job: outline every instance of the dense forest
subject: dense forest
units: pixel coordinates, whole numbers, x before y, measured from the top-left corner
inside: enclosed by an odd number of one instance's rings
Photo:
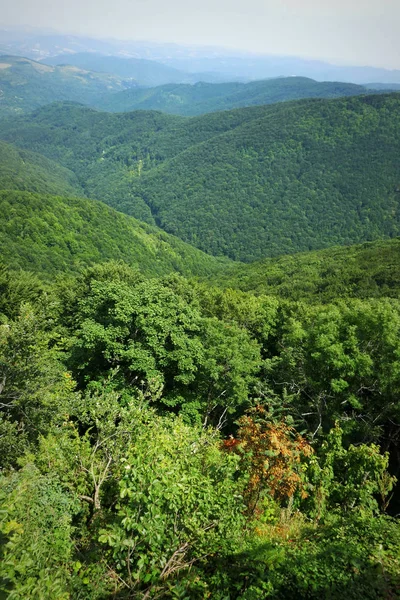
[[[384,296],[398,298],[400,291],[400,238],[391,240],[372,242],[345,247],[336,247],[324,250],[287,255],[247,264],[232,263],[231,267],[226,266],[209,279],[210,284],[217,283],[218,287],[238,289],[256,294],[275,295],[282,298],[322,303],[345,297],[367,298]]]
[[[154,275],[175,272],[187,275],[209,275],[228,263],[229,259],[216,259],[162,231],[116,211],[97,201],[61,197],[28,192],[5,191],[0,191],[0,208],[2,216],[0,224],[0,254],[8,265],[31,270],[46,275],[53,275],[58,272],[74,272],[85,266],[106,260],[121,260],[148,275]]]
[[[23,271],[1,270],[1,402],[1,542],[0,585],[6,598],[235,598],[318,599],[322,597],[362,599],[397,598],[400,582],[399,546],[400,532],[397,521],[386,514],[396,512],[395,478],[399,465],[400,309],[399,299],[340,299],[323,305],[281,300],[275,297],[214,288],[173,275],[148,279],[121,263],[105,263],[48,284]]]
[[[220,112],[191,118],[146,111],[111,115],[71,103],[53,104],[0,124],[0,266],[0,600],[263,600],[393,600],[400,597],[400,402],[399,96],[391,94],[328,100],[306,100]]]
[[[37,153],[21,150],[10,144],[0,142],[0,190],[15,190],[64,195],[83,196],[84,193],[75,174],[71,171]]]
[[[192,116],[211,112],[258,105],[265,105],[280,102],[311,97],[328,98],[366,94],[368,90],[363,86],[345,83],[317,82],[309,78],[295,77],[263,80],[247,83],[226,83],[214,84],[201,81],[194,85],[174,83],[148,89],[144,88],[135,88],[112,94],[108,94],[94,104],[100,109],[114,112],[121,112],[137,110],[158,110],[172,114]]]
[[[244,261],[252,261],[263,257],[398,236],[399,232],[399,185],[398,160],[400,133],[400,98],[396,93],[329,100],[317,99],[281,103],[186,118],[148,111],[119,114],[106,114],[72,104],[60,104],[40,109],[31,115],[3,123],[0,134],[5,141],[44,155],[74,172],[87,196],[99,199],[119,210],[158,226],[206,252]]]

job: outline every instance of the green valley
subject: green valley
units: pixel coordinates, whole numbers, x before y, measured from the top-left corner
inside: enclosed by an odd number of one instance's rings
[[[396,600],[400,589],[400,169],[400,96],[395,93],[366,95],[358,86],[318,84],[300,78],[220,86],[175,86],[118,95],[119,100],[188,114],[237,106],[233,109],[187,117],[148,109],[110,114],[70,101],[38,106],[66,90],[79,96],[86,85],[85,103],[110,77],[73,70],[79,82],[63,79],[72,69],[21,62],[19,74],[44,69],[47,79],[20,85],[21,96],[8,81],[0,137],[0,600]],[[309,96],[332,95],[291,101],[308,90]],[[7,62],[3,72],[16,74]],[[243,108],[242,103],[266,103]]]
[[[252,261],[263,257],[398,236],[399,230],[399,178],[397,158],[400,148],[400,98],[396,93],[329,100],[313,99],[229,111],[188,118],[147,111],[110,115],[74,105],[54,105],[13,121],[4,123],[0,133],[2,138],[23,148],[38,152],[58,162],[75,173],[86,195],[100,199],[117,209],[154,224],[209,253],[244,261]]]

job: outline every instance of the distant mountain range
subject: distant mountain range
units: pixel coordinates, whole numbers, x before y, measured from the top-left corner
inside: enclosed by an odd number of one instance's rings
[[[220,73],[230,80],[253,80],[284,76],[297,76],[308,77],[320,81],[338,81],[365,84],[371,82],[379,82],[389,84],[400,83],[400,70],[393,70],[364,66],[339,66],[316,60],[308,60],[297,57],[263,56],[242,56],[215,56],[167,58],[165,63],[176,68],[191,72],[203,71]]]
[[[154,110],[186,116],[198,115],[210,112],[312,97],[331,98],[364,94],[370,92],[366,87],[342,82],[319,82],[303,77],[289,77],[250,82],[246,84],[238,82],[212,83],[205,81],[192,82],[203,77],[207,80],[207,74],[188,74],[156,62],[143,59],[123,58],[87,53],[77,53],[53,58],[40,62],[21,57],[4,55],[0,57],[0,117],[26,113],[55,101],[74,101],[112,112],[125,112],[139,109]],[[384,91],[384,84],[376,84],[380,92]]]
[[[195,83],[199,81],[204,81],[213,82],[222,80],[216,73],[187,73],[156,61],[138,58],[123,58],[116,56],[109,56],[92,53],[78,53],[72,54],[70,53],[44,59],[42,63],[54,66],[61,65],[72,65],[79,68],[97,72],[110,73],[127,80],[133,80],[136,84],[149,87],[172,83]]]
[[[338,81],[362,84],[377,82],[388,84],[400,83],[400,70],[393,70],[363,66],[340,66],[316,60],[309,60],[297,57],[260,55],[214,47],[184,46],[147,42],[95,39],[87,37],[44,33],[33,30],[24,30],[16,31],[1,29],[0,34],[0,53],[18,55],[40,60],[59,55],[71,55],[75,53],[95,53],[105,55],[156,61],[174,69],[191,74],[202,73],[214,78],[206,81],[246,81],[285,76],[298,76],[307,77],[320,81]],[[160,85],[168,82],[159,82],[151,85]]]

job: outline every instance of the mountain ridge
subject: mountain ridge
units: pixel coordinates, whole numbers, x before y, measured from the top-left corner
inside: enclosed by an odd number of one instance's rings
[[[400,237],[377,241],[280,256],[273,258],[268,258],[248,264],[233,263],[206,280],[211,285],[218,288],[239,290],[258,295],[271,295],[295,301],[308,301],[314,303],[332,302],[339,298],[359,298],[386,297],[399,298],[400,290]]]
[[[69,100],[90,103],[100,94],[111,90],[118,91],[128,87],[120,77],[110,74],[96,73],[70,66],[54,67],[24,57],[5,55],[1,55],[0,60],[0,116],[12,116],[28,112],[51,102],[63,100]]]
[[[202,82],[193,85],[185,84],[171,84],[149,89],[131,89],[113,94],[109,94],[95,103],[96,108],[113,112],[126,112],[140,109],[149,110],[158,110],[172,114],[187,116],[193,116],[212,112],[259,105],[273,104],[277,102],[314,97],[332,98],[336,97],[366,94],[368,90],[363,86],[338,82],[324,82],[320,83],[305,77],[291,77],[262,80],[246,83],[219,83],[209,84]]]

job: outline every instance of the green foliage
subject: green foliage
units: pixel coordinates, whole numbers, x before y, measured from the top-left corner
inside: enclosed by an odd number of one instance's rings
[[[19,150],[13,146],[2,142],[0,145],[0,189],[5,190],[15,190],[35,192],[45,194],[76,195],[83,195],[83,191],[80,186],[75,175],[70,171],[62,167],[53,161],[34,153]]]
[[[250,393],[255,383],[255,376],[260,367],[261,362],[259,345],[251,339],[247,331],[234,323],[224,323],[215,318],[203,319],[202,325],[201,340],[204,352],[196,380],[188,393],[189,399],[193,393],[202,408],[201,412],[205,419],[205,424],[210,420],[222,427],[226,422],[228,416],[235,415],[247,405]]]
[[[266,341],[276,325],[279,302],[275,298],[268,296],[257,297],[251,294],[244,293],[236,289],[221,289],[199,284],[196,289],[196,292],[201,304],[202,310],[209,316],[214,316],[229,323],[234,323],[251,332],[252,336],[261,341]],[[219,281],[219,272],[215,279]]]
[[[212,556],[223,554],[229,547],[238,543],[243,521],[240,485],[237,481],[237,459],[220,450],[218,433],[185,426],[181,419],[158,417],[141,401],[123,400],[112,391],[72,398],[69,407],[70,415],[40,442],[33,465],[31,455],[22,460],[27,464],[22,470],[2,478],[0,492],[2,522],[0,582],[11,597],[22,598],[105,598],[111,592],[119,597],[142,598],[145,592],[150,597],[163,591],[167,594],[176,581],[185,589],[192,585],[190,567]]]
[[[45,297],[46,293],[44,285],[35,274],[23,271],[14,271],[0,263],[0,322],[6,322],[8,318],[14,319],[19,313],[21,304],[34,303],[38,303]]]
[[[343,445],[343,432],[337,424],[334,428],[330,431],[320,448],[318,457],[312,457],[309,466],[310,495],[308,497],[308,511],[312,507],[313,516],[319,519],[334,511],[341,513],[359,510],[364,514],[378,514],[380,508],[386,509],[386,498],[392,490],[397,478],[389,476],[388,470],[389,453],[382,455],[378,446],[361,444],[357,446],[351,444],[347,449]],[[380,507],[378,501],[382,502]]]
[[[14,269],[21,268],[31,270],[47,276],[60,272],[75,272],[88,265],[111,259],[124,261],[148,275],[154,275],[177,271],[184,274],[203,275],[220,268],[220,262],[155,228],[139,222],[132,218],[118,213],[99,202],[75,198],[65,198],[25,192],[0,191],[0,207],[3,218],[0,223],[0,251],[3,261]]]
[[[38,436],[42,433],[46,433],[65,408],[65,402],[71,389],[70,377],[58,360],[56,352],[49,348],[50,337],[44,326],[43,320],[28,304],[21,308],[21,314],[13,321],[6,322],[0,325],[0,444],[1,467],[15,464],[16,459],[21,453],[22,448],[36,443]]]
[[[107,555],[130,592],[127,597],[142,598],[145,591],[151,598],[167,589],[168,580],[188,571],[191,565],[226,548],[230,544],[235,543],[234,532],[240,531],[242,505],[238,487],[234,480],[237,461],[218,450],[217,439],[212,433],[200,433],[178,421],[160,421],[155,420],[142,429],[121,465],[120,498],[114,523],[101,532],[100,541],[108,547]]]
[[[210,114],[188,119],[154,112],[140,111],[122,114],[106,114],[71,105],[57,105],[44,108],[30,116],[2,124],[1,138],[51,158],[76,174],[87,195],[101,200],[122,211],[152,223],[209,253],[246,261],[282,254],[393,237],[399,235],[398,186],[397,158],[399,151],[399,97],[396,93],[329,100],[312,99]]]
[[[7,598],[15,600],[25,600],[29,598],[35,598],[68,600],[69,596],[67,582],[70,576],[69,565],[74,549],[71,537],[73,532],[72,519],[76,509],[76,505],[71,497],[65,494],[56,477],[43,476],[34,465],[30,464],[8,478],[0,477],[0,535],[2,539],[0,567],[0,591],[7,592]]]
[[[292,407],[298,419],[307,425],[314,435],[323,430],[328,431],[337,419],[342,420],[344,429],[356,439],[371,441],[381,438],[384,422],[389,425],[384,436],[390,441],[392,428],[386,419],[392,419],[397,423],[399,407],[397,397],[400,387],[399,339],[400,311],[398,300],[348,300],[332,305],[308,307],[304,305],[290,306],[282,317],[282,327],[274,357],[266,360],[266,380],[273,390],[280,394],[284,388],[291,395]]]
[[[312,303],[322,303],[334,301],[338,298],[345,297],[371,298],[384,296],[398,298],[400,290],[400,238],[392,240],[371,242],[364,244],[297,254],[268,259],[248,265],[232,265],[209,279],[210,284],[225,288],[233,288],[257,294],[267,294],[295,300],[305,300]]]
[[[156,390],[168,381],[172,385],[176,381],[188,384],[193,378],[197,361],[201,351],[199,343],[195,336],[199,328],[199,314],[183,301],[173,291],[154,280],[140,282],[134,287],[123,282],[105,281],[92,281],[88,295],[81,299],[75,316],[77,327],[75,339],[71,340],[71,360],[78,372],[89,381],[103,376],[112,368],[119,368],[126,382],[139,382],[143,380]]]
[[[7,377],[0,397],[3,403],[2,457],[7,455],[0,484],[1,552],[0,580],[3,591],[12,598],[103,600],[110,597],[129,598],[257,599],[261,597],[280,599],[341,598],[347,589],[349,598],[378,600],[395,593],[400,571],[397,551],[399,524],[379,514],[387,508],[396,480],[388,471],[390,456],[364,441],[380,440],[397,456],[399,306],[395,300],[354,300],[318,307],[193,285],[176,275],[150,280],[121,262],[93,266],[77,277],[57,283],[49,306],[37,316],[28,308],[4,325],[0,365]],[[265,406],[259,419],[242,416],[252,398]],[[72,367],[78,379],[78,393],[60,358]],[[303,436],[297,435],[292,422],[302,422]],[[329,428],[338,417],[343,428]],[[219,430],[235,436],[221,440]],[[45,305],[39,294],[37,309]]]
[[[257,105],[265,105],[285,101],[311,97],[332,98],[365,94],[367,91],[365,87],[347,83],[319,82],[303,77],[292,77],[288,78],[269,79],[247,83],[206,83],[202,81],[193,85],[172,83],[149,89],[135,88],[112,94],[108,94],[94,104],[100,109],[115,112],[124,112],[136,110],[159,110],[167,113],[188,116],[193,116],[218,111]]]
[[[247,566],[252,582],[244,592],[235,597],[244,600],[254,600],[260,597],[273,598],[277,600],[317,599],[324,598],[332,600],[344,597],[353,600],[378,600],[389,597],[396,597],[399,583],[398,562],[399,526],[396,522],[381,517],[372,519],[356,515],[350,518],[336,517],[317,528],[304,527],[298,535],[287,541],[281,540],[271,544],[260,545],[260,550],[254,554],[265,563],[270,560],[270,568],[257,577],[251,570],[252,564],[247,558]]]
[[[181,408],[188,419],[195,420],[200,418],[216,422],[237,411],[240,406],[246,403],[260,363],[259,346],[250,337],[247,331],[233,323],[223,323],[216,318],[203,317],[199,308],[188,295],[184,283],[176,279],[142,281],[138,280],[102,280],[102,274],[95,270],[94,277],[81,287],[74,312],[74,320],[67,322],[70,339],[68,343],[70,359],[69,364],[81,384],[101,379],[112,369],[118,369],[115,379],[123,387],[142,387],[149,390],[160,403],[171,408]]]

